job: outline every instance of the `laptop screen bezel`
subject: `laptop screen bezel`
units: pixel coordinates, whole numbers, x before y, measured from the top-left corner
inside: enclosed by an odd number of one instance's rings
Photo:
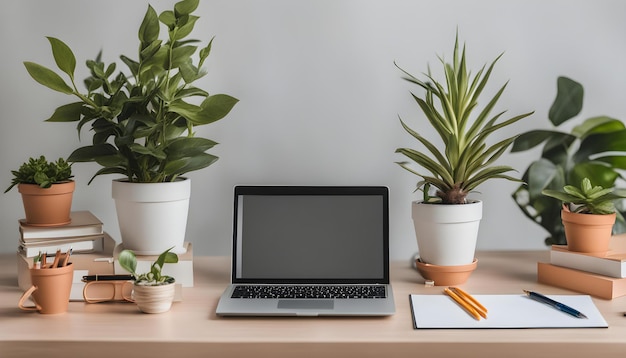
[[[389,275],[389,189],[384,186],[264,186],[238,185],[234,188],[233,216],[232,259],[231,276],[232,283],[239,284],[245,283],[258,284],[389,284],[390,280]],[[237,251],[239,225],[238,221],[239,197],[243,195],[264,195],[268,196],[275,195],[325,195],[348,196],[352,195],[365,196],[379,196],[383,199],[382,206],[383,216],[382,220],[383,232],[383,276],[372,278],[343,278],[339,279],[323,278],[290,279],[274,278],[253,278],[237,277],[238,256]]]

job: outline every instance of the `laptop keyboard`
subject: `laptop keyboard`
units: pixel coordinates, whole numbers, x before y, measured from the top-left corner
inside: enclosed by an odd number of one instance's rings
[[[297,299],[302,298],[306,299],[317,298],[337,299],[386,298],[386,291],[385,286],[379,285],[236,285],[231,298],[250,298],[283,299],[288,298]]]

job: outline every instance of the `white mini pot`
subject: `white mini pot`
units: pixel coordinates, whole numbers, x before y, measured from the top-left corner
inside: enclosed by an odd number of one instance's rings
[[[480,221],[482,217],[482,201],[476,201],[465,204],[426,204],[419,202],[412,202],[412,217],[414,222],[420,258],[422,262],[433,265],[450,266],[468,265],[473,263]]]
[[[191,179],[182,179],[173,182],[157,183],[133,183],[123,180],[113,180],[112,185],[112,195],[115,201],[116,208],[122,243],[125,249],[130,249],[138,255],[157,255],[172,247],[174,253],[181,254],[185,252],[184,246],[191,188]]]
[[[133,290],[132,297],[141,312],[148,313],[162,313],[170,310],[175,294],[175,283],[170,283],[170,284],[154,286],[138,285],[133,285]]]

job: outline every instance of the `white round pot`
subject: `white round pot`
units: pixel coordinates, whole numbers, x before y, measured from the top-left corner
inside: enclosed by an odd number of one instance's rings
[[[133,183],[123,180],[113,180],[112,185],[112,195],[115,201],[116,208],[122,243],[125,249],[130,249],[138,255],[157,255],[174,246],[173,252],[180,254],[185,252],[184,245],[191,188],[191,179],[182,179],[174,182],[156,183]]]
[[[412,217],[414,222],[419,253],[421,261],[432,265],[451,266],[469,265],[473,263],[480,221],[482,217],[482,201],[476,201],[471,203],[454,205],[448,204],[426,204],[419,202],[412,202]]]
[[[175,283],[170,283],[170,284],[155,286],[133,285],[133,290],[132,297],[139,309],[141,311],[145,313],[162,313],[170,310],[175,294]]]

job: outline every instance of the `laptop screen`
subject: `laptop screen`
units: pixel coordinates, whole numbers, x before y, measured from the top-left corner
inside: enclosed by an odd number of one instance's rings
[[[389,244],[388,205],[388,189],[384,187],[312,187],[236,186],[235,190],[234,215],[233,282],[282,283],[388,283],[388,248]]]

